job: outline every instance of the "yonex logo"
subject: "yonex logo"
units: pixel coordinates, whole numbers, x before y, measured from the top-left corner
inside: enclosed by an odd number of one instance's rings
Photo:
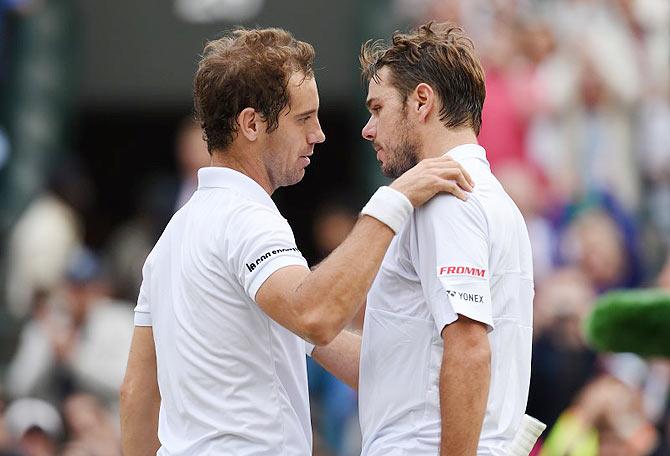
[[[467,275],[469,276],[485,278],[486,274],[486,270],[480,268],[465,266],[442,266],[438,268],[438,276],[451,275]]]
[[[458,295],[459,299],[466,302],[483,303],[483,296],[479,294],[470,293],[464,292],[459,292],[452,290],[446,290],[446,291],[450,297],[455,297]]]

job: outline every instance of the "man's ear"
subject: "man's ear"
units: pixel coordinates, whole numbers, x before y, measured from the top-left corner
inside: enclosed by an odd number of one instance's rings
[[[435,106],[435,94],[431,86],[425,83],[419,83],[416,87],[412,95],[414,103],[413,104],[420,121],[425,123]]]
[[[262,122],[261,116],[253,108],[247,107],[240,112],[237,117],[238,129],[238,134],[242,135],[250,141],[255,141],[258,137]]]

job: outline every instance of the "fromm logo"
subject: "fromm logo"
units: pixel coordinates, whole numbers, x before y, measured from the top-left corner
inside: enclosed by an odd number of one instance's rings
[[[486,274],[486,270],[478,268],[465,266],[442,266],[438,268],[438,276],[451,275],[467,275],[469,276],[485,278]]]

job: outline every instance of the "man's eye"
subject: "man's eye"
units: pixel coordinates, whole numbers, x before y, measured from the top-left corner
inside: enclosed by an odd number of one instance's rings
[[[310,116],[307,116],[300,119],[300,121],[304,123],[305,122],[311,118],[311,114]]]
[[[377,113],[380,111],[381,107],[377,106],[376,106],[372,108],[371,111],[376,114]]]

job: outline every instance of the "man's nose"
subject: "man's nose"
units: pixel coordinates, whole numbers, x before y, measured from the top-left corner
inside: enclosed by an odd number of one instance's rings
[[[309,144],[313,144],[322,143],[324,142],[326,138],[324,133],[319,123],[316,131],[312,132],[308,135],[308,140]]]
[[[363,128],[361,133],[363,138],[369,141],[373,141],[375,139],[376,133],[376,126],[372,116],[371,116],[368,121]]]

